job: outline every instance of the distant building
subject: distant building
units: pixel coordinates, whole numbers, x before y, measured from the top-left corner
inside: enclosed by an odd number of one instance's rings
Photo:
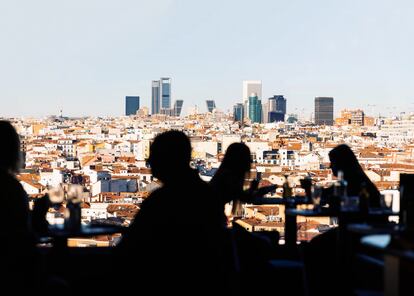
[[[127,116],[132,115],[136,115],[136,114],[140,107],[140,97],[138,96],[126,96],[125,101],[125,115]]]
[[[262,122],[261,117],[262,113],[262,109],[261,100],[259,100],[257,95],[256,93],[252,93],[249,98],[249,119],[254,123],[260,123]]]
[[[268,113],[268,121],[269,123],[276,122],[283,122],[285,119],[285,114],[284,114],[280,112],[275,111],[271,111],[269,112]]]
[[[281,117],[280,113],[281,114],[283,115],[283,119],[276,121],[284,121],[284,120],[286,113],[286,100],[283,95],[273,95],[275,96],[269,98],[268,101],[269,106],[268,110],[269,114],[270,112],[274,112],[278,113],[277,118],[280,119]],[[270,120],[270,114],[269,116],[269,122],[274,122]]]
[[[179,117],[181,114],[183,104],[183,100],[176,100],[174,104],[174,116]]]
[[[207,110],[208,112],[212,113],[213,111],[216,107],[215,101],[213,100],[206,100]]]
[[[356,110],[351,110],[345,109],[340,112],[340,117],[339,117],[335,119],[335,123],[338,125],[356,125],[361,126],[365,125],[365,115],[363,110],[358,109]]]
[[[315,100],[315,124],[318,125],[333,125],[334,121],[333,119],[334,101],[333,97],[316,97]]]
[[[161,78],[160,82],[161,84],[161,109],[170,109],[171,107],[171,78]]]
[[[160,78],[160,80],[156,80],[152,81],[152,101],[151,99],[152,107],[152,114],[166,114],[171,113],[171,100],[171,78],[167,78],[163,77],[165,78]]]
[[[245,80],[247,81],[243,81],[243,97],[244,111],[245,117],[249,118],[250,114],[249,113],[249,97],[252,93],[256,93],[257,96],[260,101],[262,98],[262,81],[260,80]]]
[[[156,80],[152,81],[152,95],[151,104],[152,110],[151,108],[152,114],[159,114],[160,112],[160,82],[159,80]]]
[[[243,122],[244,118],[244,107],[242,103],[237,103],[233,108],[233,116],[235,121]]]

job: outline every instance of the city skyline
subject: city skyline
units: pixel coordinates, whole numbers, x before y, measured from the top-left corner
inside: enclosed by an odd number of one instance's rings
[[[241,84],[244,80],[262,80],[264,99],[281,93],[289,100],[287,113],[297,113],[309,116],[313,109],[313,98],[320,96],[335,97],[336,111],[345,108],[360,108],[373,115],[414,111],[413,89],[410,78],[413,74],[414,62],[411,56],[414,44],[409,38],[414,29],[411,14],[413,4],[407,1],[390,2],[369,0],[335,3],[298,1],[294,3],[279,1],[263,1],[254,5],[234,1],[199,3],[188,1],[156,1],[144,4],[131,1],[116,3],[98,1],[59,3],[48,1],[0,4],[0,37],[3,45],[0,51],[1,103],[0,116],[30,116],[39,117],[62,112],[70,116],[118,116],[124,113],[123,106],[118,102],[127,94],[139,94],[142,106],[151,106],[151,79],[158,77],[170,77],[175,81],[170,102],[179,99],[185,101],[184,115],[187,107],[202,106],[207,98],[215,100],[218,109],[231,111],[233,105],[243,99]],[[261,22],[243,22],[255,14]]]

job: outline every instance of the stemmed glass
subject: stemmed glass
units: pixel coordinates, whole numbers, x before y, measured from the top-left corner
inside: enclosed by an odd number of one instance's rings
[[[313,206],[313,210],[317,212],[319,212],[321,209],[321,201],[322,191],[322,187],[318,185],[316,185],[312,187],[311,192]]]
[[[52,207],[56,209],[61,205],[64,199],[64,191],[61,185],[56,187],[50,188],[48,191],[49,200],[51,204]]]

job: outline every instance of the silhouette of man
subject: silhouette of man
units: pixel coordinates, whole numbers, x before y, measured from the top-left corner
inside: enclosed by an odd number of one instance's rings
[[[0,147],[0,198],[1,202],[0,207],[1,212],[0,217],[1,232],[0,243],[0,256],[2,275],[0,281],[1,288],[6,291],[21,292],[32,290],[36,282],[35,278],[37,273],[35,270],[37,255],[35,247],[35,238],[30,226],[30,214],[27,195],[22,186],[16,178],[15,175],[18,171],[20,164],[20,142],[19,137],[12,125],[6,121],[0,121],[0,137],[2,140]]]
[[[221,221],[220,205],[217,198],[212,198],[209,186],[199,178],[198,173],[190,167],[191,149],[190,141],[184,133],[177,131],[168,131],[157,136],[151,146],[149,162],[152,170],[152,174],[162,182],[162,187],[154,191],[143,203],[133,222],[117,247],[117,257],[122,268],[128,270],[128,277],[139,283],[139,289],[150,294],[157,294],[166,290],[172,294],[176,292],[182,295],[217,292],[224,280],[222,264],[224,255],[222,245],[223,227]]]

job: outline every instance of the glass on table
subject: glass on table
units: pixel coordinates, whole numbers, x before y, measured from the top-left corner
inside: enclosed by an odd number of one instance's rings
[[[393,194],[391,193],[383,193],[385,194],[381,194],[380,205],[381,203],[381,208],[388,210],[392,210],[393,200]]]
[[[64,198],[64,191],[62,187],[63,186],[57,186],[49,189],[48,192],[49,200],[52,206],[60,205],[63,202]]]
[[[74,202],[79,202],[82,200],[83,196],[83,187],[82,185],[72,184],[68,186],[68,194],[67,192],[68,199]]]
[[[317,185],[316,185],[312,187],[311,192],[312,202],[314,211],[320,211],[321,209],[321,200],[323,188],[321,186]]]

